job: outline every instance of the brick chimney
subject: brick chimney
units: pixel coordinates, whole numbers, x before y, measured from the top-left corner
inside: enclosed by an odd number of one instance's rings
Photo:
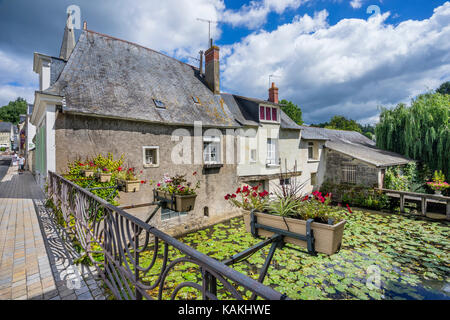
[[[219,52],[220,48],[214,45],[210,45],[212,46],[205,52],[205,80],[208,86],[213,92],[215,94],[220,94],[220,73]]]
[[[272,85],[270,89],[269,87],[269,101],[278,104],[278,88],[276,87],[274,82],[272,82]]]

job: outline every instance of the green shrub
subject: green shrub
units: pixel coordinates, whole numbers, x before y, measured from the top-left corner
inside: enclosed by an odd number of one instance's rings
[[[342,184],[337,184],[327,181],[322,184],[320,191],[323,193],[332,193],[334,201],[353,206],[368,208],[378,210],[389,208],[390,204],[389,199],[383,192],[375,188],[372,188],[360,185]]]

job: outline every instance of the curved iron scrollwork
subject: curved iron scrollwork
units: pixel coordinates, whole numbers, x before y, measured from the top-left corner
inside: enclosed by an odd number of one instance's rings
[[[286,299],[285,295],[246,276],[218,261],[205,255],[113,205],[57,174],[48,172],[48,197],[61,214],[66,230],[81,247],[84,253],[95,267],[109,290],[116,299],[138,300],[145,299],[177,299],[181,290],[188,287],[200,293],[200,299],[244,299],[249,291],[252,297],[274,300]],[[185,281],[167,286],[168,275],[179,265],[186,263],[197,267],[200,281]],[[182,254],[171,261],[171,254],[175,249]],[[142,259],[144,253],[151,258]]]

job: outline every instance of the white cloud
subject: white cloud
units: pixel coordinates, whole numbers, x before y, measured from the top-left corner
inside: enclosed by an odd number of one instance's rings
[[[364,0],[353,0],[350,2],[350,6],[355,9],[358,9],[362,7],[362,1]]]
[[[378,113],[377,106],[382,105],[389,106],[401,102],[408,102],[411,97],[427,90],[433,89],[450,77],[450,1],[435,9],[433,16],[424,20],[407,20],[395,26],[386,23],[389,12],[366,20],[356,19],[345,19],[332,26],[327,25],[327,11],[322,11],[311,17],[307,15],[295,19],[271,32],[264,31],[252,34],[227,49],[229,53],[223,60],[222,72],[224,90],[256,97],[267,98],[268,74],[282,75],[280,79],[275,79],[280,90],[280,97],[289,99],[303,107],[303,114],[306,121],[315,122],[329,119],[332,115],[341,114],[356,119],[365,119],[372,118]]]
[[[244,26],[253,29],[259,27],[265,23],[268,15],[271,11],[281,14],[289,9],[297,9],[301,5],[309,1],[310,0],[264,0],[260,1],[251,1],[249,5],[244,5],[238,10],[225,10],[222,14],[222,21],[229,23],[233,26]]]
[[[38,80],[37,75],[32,72],[32,59],[24,59],[0,50],[0,107],[9,103],[9,101],[14,101],[18,97],[23,97],[30,103],[32,103],[34,99],[34,92],[38,86]]]

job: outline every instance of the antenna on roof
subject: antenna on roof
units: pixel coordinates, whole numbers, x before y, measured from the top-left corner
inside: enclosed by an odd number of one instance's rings
[[[270,75],[269,76],[269,84],[268,88],[272,87],[271,86],[271,78],[276,78],[276,77],[280,78],[281,76],[276,75],[272,74]]]
[[[209,32],[208,37],[208,42],[211,48],[213,41],[212,43],[211,32],[211,23],[212,23],[216,24],[220,22],[218,21],[209,20],[205,19],[197,18],[197,20],[203,22],[207,22],[208,24],[208,28]]]

